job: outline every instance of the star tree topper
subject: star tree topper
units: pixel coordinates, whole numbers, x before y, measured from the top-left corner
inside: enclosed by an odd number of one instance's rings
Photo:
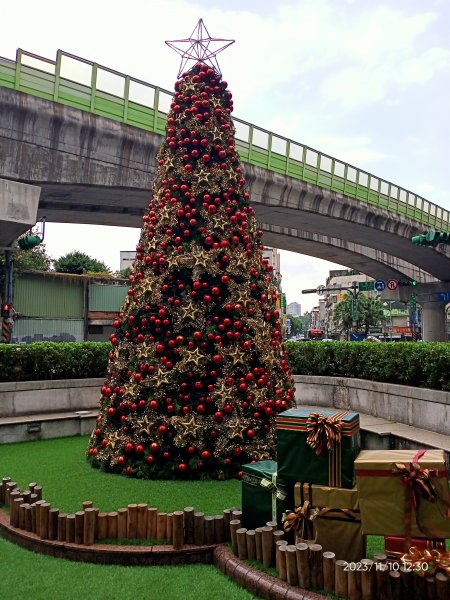
[[[165,43],[183,57],[182,58],[178,74],[178,78],[184,72],[188,61],[201,62],[209,64],[220,74],[221,74],[216,55],[236,41],[219,38],[213,38],[212,39],[201,18],[188,39],[166,41]],[[216,50],[212,49],[216,46]]]

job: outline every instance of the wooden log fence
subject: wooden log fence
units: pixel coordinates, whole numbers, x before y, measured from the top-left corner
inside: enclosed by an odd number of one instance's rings
[[[162,512],[145,504],[130,504],[126,507],[108,513],[99,511],[90,499],[82,503],[82,509],[74,514],[64,513],[43,500],[42,487],[34,482],[29,484],[28,489],[22,491],[10,477],[3,477],[0,481],[0,504],[9,507],[11,526],[34,534],[43,540],[52,540],[89,546],[102,540],[140,539],[169,542],[177,551],[187,545],[219,544],[225,542],[230,542],[234,554],[244,560],[255,560],[267,567],[276,567],[279,577],[290,585],[308,590],[323,590],[349,600],[373,600],[422,598],[429,600],[448,600],[450,596],[450,577],[442,571],[421,578],[405,565],[389,561],[385,554],[376,554],[372,559],[364,558],[358,563],[337,560],[334,552],[322,551],[322,546],[306,541],[291,545],[275,522],[267,522],[264,526],[249,530],[241,526],[243,512],[235,507],[225,509],[221,515],[207,516],[191,507],[171,513]]]

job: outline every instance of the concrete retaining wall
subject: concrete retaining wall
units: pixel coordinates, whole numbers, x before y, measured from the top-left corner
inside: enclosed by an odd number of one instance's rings
[[[370,381],[366,380],[331,377],[296,375],[296,399],[298,404],[335,407],[341,409],[352,410],[396,422],[448,435],[450,428],[450,393],[426,389]],[[99,410],[100,389],[104,380],[100,378],[85,379],[0,383],[0,418],[6,418],[68,412]]]
[[[96,378],[88,379],[58,380],[6,383],[0,383],[0,418],[27,416],[32,415],[90,410],[99,409],[100,389],[103,384],[103,379]]]
[[[296,386],[296,399],[298,404],[302,404],[333,407],[359,412],[383,418],[395,422],[447,435],[450,431],[450,392],[445,392],[427,389],[376,382],[366,380],[334,377],[294,375]]]

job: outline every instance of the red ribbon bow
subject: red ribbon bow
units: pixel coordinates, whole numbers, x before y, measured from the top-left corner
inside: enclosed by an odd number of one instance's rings
[[[430,478],[430,474],[429,469],[425,468],[423,470],[417,462],[411,462],[408,467],[402,463],[395,463],[394,473],[400,475],[402,484],[406,486],[410,495],[413,507],[417,509],[419,497],[421,497],[431,502],[437,502],[437,495],[436,490]]]
[[[317,456],[321,456],[325,449],[325,448],[331,451],[335,442],[339,444],[341,441],[341,434],[343,426],[341,419],[333,417],[328,417],[320,413],[314,413],[311,413],[307,421],[307,430],[309,433],[307,439],[307,443],[315,452]]]

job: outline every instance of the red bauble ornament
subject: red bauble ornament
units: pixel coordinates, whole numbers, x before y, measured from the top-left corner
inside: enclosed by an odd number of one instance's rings
[[[248,429],[246,432],[246,434],[249,439],[253,439],[255,437],[256,433],[254,429]]]
[[[178,466],[178,471],[181,473],[185,473],[187,470],[187,465],[184,463],[180,463]]]
[[[152,455],[150,455],[146,457],[146,462],[150,464],[153,464],[155,460],[155,457]]]
[[[201,454],[201,458],[204,460],[208,460],[211,456],[211,452],[207,450],[203,450]]]
[[[221,411],[217,411],[214,415],[214,420],[217,422],[222,422],[224,417],[223,413]]]
[[[118,464],[121,465],[125,464],[125,462],[126,460],[124,456],[119,456],[117,460]]]
[[[133,451],[134,447],[134,445],[130,442],[128,442],[125,446],[125,451],[128,452],[128,453]]]
[[[150,445],[150,449],[152,453],[156,453],[160,450],[160,446],[158,442],[152,442]]]
[[[143,454],[144,452],[144,446],[140,444],[138,445],[137,445],[135,450],[137,454]]]

